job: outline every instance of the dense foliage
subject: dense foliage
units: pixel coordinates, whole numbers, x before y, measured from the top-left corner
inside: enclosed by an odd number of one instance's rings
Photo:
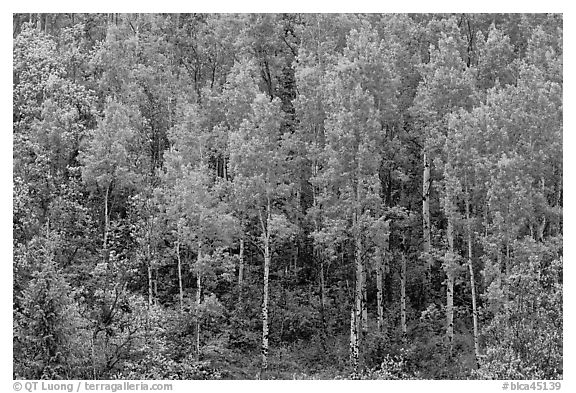
[[[562,19],[561,15],[481,14],[436,15],[208,14],[13,14],[13,123],[14,377],[30,379],[162,379],[421,378],[562,379],[562,260],[562,168]]]

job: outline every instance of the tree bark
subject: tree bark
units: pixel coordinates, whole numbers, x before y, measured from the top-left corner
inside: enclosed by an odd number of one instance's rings
[[[315,257],[315,261],[320,264],[319,273],[320,283],[321,305],[322,332],[323,336],[323,345],[326,345],[326,340],[328,333],[326,317],[326,308],[327,304],[326,297],[326,289],[324,259],[318,244],[314,241],[313,248],[313,253]],[[311,186],[312,196],[312,203],[315,210],[317,209],[318,204],[317,197],[316,186]],[[318,175],[318,163],[314,160],[311,170],[312,172],[312,176],[315,177]],[[315,215],[314,220],[314,229],[317,233],[320,228],[319,218]]]
[[[363,301],[363,277],[362,248],[362,244],[359,232],[355,236],[355,256],[356,274],[355,297],[356,312],[355,319],[356,324],[357,340],[361,342],[360,333],[362,330],[363,325],[362,321]]]
[[[103,245],[103,249],[105,253],[105,259],[107,262],[107,245],[109,229],[109,219],[108,204],[110,188],[110,185],[108,185],[105,192],[104,205],[104,224]]]
[[[270,251],[268,235],[266,235],[264,255],[264,284],[263,293],[262,316],[263,329],[262,332],[262,369],[267,369],[268,364],[267,359],[269,347],[268,338],[269,334],[268,321],[268,315],[269,279],[270,257]]]
[[[150,308],[153,305],[154,301],[154,287],[152,271],[152,264],[151,241],[151,233],[152,229],[150,220],[147,223],[147,246],[146,244],[147,253],[146,257],[147,261],[148,285],[148,302]]]
[[[196,296],[196,359],[199,360],[200,358],[200,330],[201,326],[200,319],[201,293],[202,289],[201,284],[201,265],[200,267],[202,256],[202,244],[200,241],[198,244],[197,268],[196,277],[197,281]]]
[[[324,314],[326,306],[326,295],[325,284],[324,265],[323,260],[321,260],[320,263],[320,279],[321,299],[322,313]]]
[[[448,258],[449,258],[448,266],[446,266],[447,282],[447,305],[446,310],[447,316],[447,328],[446,333],[448,341],[450,355],[452,355],[454,334],[453,329],[453,301],[454,279],[454,274],[452,265],[454,256],[453,218],[451,213],[448,213],[447,237],[449,248]]]
[[[158,268],[156,265],[154,268],[154,305],[157,305],[158,299]]]
[[[429,209],[430,191],[430,186],[431,182],[430,175],[430,166],[428,156],[426,150],[424,150],[423,157],[423,187],[422,206],[423,228],[423,253],[430,253],[431,245],[431,234],[430,213]],[[427,265],[427,284],[431,286],[431,258],[428,258]]]
[[[152,272],[151,265],[150,254],[148,250],[147,272],[148,276],[148,303],[149,307],[152,306],[153,302],[153,293]],[[148,248],[149,250],[149,246],[148,244]]]
[[[401,321],[402,339],[403,343],[407,341],[407,329],[406,306],[406,258],[402,253],[401,260],[401,296],[400,302]]]
[[[378,331],[383,333],[384,327],[384,322],[383,315],[384,317],[383,285],[383,281],[386,273],[385,268],[387,256],[389,245],[389,227],[388,225],[384,228],[387,232],[383,234],[383,247],[377,247],[376,254],[376,270],[377,292],[377,303],[378,325]]]
[[[356,334],[358,342],[358,346],[362,345],[363,337],[367,330],[367,311],[365,308],[366,301],[365,284],[365,276],[363,262],[363,249],[361,229],[360,226],[361,210],[359,206],[361,190],[360,173],[360,167],[356,166],[355,193],[355,201],[356,207],[353,216],[353,225],[355,252],[356,280],[355,292],[356,306],[356,313],[355,317],[356,327]]]
[[[358,373],[359,355],[359,348],[358,325],[356,318],[357,318],[357,306],[354,304],[351,309],[350,326],[350,359],[353,367],[354,373]]]
[[[239,289],[239,302],[241,302],[242,296],[243,283],[244,269],[244,240],[243,237],[240,241],[239,263],[238,285]]]
[[[381,333],[383,330],[383,278],[382,269],[383,271],[382,262],[382,253],[378,248],[376,255],[376,273],[377,295],[377,314],[378,320],[377,318],[378,331]]]
[[[178,240],[176,243],[176,250],[178,266],[177,265],[178,273],[179,295],[179,300],[180,312],[182,315],[183,311],[183,289],[182,280],[181,265],[180,244]]]
[[[91,351],[91,357],[92,369],[93,379],[96,380],[97,378],[96,361],[95,350],[94,346],[95,346],[94,340],[95,342],[95,335],[93,334],[90,341]]]
[[[478,317],[476,301],[476,294],[475,281],[472,260],[472,234],[470,218],[470,206],[469,197],[468,194],[465,202],[467,225],[468,256],[468,265],[470,276],[470,280],[472,303],[473,329],[474,344],[476,363],[478,364],[479,359],[480,355],[479,345],[478,328]]]
[[[326,349],[326,346],[328,334],[328,328],[326,314],[327,302],[326,295],[325,272],[324,262],[316,246],[314,251],[317,260],[320,260],[319,272],[320,284],[320,296],[321,294],[320,310],[322,326],[322,344],[324,349]]]
[[[262,311],[262,371],[265,371],[268,367],[269,336],[268,317],[269,278],[269,272],[271,260],[270,249],[270,237],[269,228],[271,216],[271,205],[270,200],[268,197],[266,209],[266,223],[265,225],[261,216],[260,217],[264,240],[264,281]]]
[[[44,33],[47,34],[49,33],[50,18],[50,14],[46,13],[48,14],[45,14],[45,18]]]
[[[355,371],[357,371],[360,351],[359,348],[361,344],[360,332],[362,331],[362,292],[363,284],[362,243],[359,229],[358,218],[359,214],[356,210],[353,215],[354,240],[355,252],[355,268],[356,272],[355,276],[354,305],[352,310],[351,325],[350,347],[351,353],[351,360]]]
[[[446,337],[448,342],[449,356],[453,355],[454,327],[454,282],[456,271],[457,255],[455,254],[454,241],[454,223],[456,216],[456,207],[454,199],[457,192],[455,186],[455,179],[452,173],[451,158],[450,152],[448,152],[448,162],[445,167],[445,185],[444,212],[447,219],[447,225],[446,234],[448,246],[448,250],[445,256],[444,269],[447,277],[446,284]]]
[[[366,285],[367,277],[366,270],[362,264],[362,276],[361,274],[362,282],[361,293],[362,297],[361,301],[362,309],[362,333],[365,337],[368,331],[368,326],[367,303],[367,296]]]
[[[505,268],[504,263],[502,256],[501,247],[500,241],[497,241],[496,252],[496,256],[498,268],[498,273],[496,278],[497,282],[497,285],[499,289],[503,290],[505,282],[502,278],[503,274]]]

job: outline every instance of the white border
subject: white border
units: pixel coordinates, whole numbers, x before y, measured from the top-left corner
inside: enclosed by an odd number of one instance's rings
[[[574,287],[571,282],[574,275],[575,208],[569,201],[576,201],[574,170],[576,166],[574,116],[574,64],[574,16],[565,1],[541,1],[507,2],[490,0],[474,2],[452,1],[411,1],[395,2],[383,0],[377,1],[332,1],[291,0],[283,2],[245,0],[231,1],[218,0],[177,2],[171,1],[123,2],[104,0],[85,3],[35,0],[22,3],[13,2],[2,4],[1,37],[3,68],[0,88],[4,97],[2,108],[3,131],[0,135],[1,156],[0,179],[2,186],[0,190],[1,221],[0,246],[2,253],[0,276],[1,299],[0,306],[2,344],[5,349],[0,358],[2,362],[2,391],[12,391],[12,209],[12,60],[12,12],[103,12],[236,12],[469,12],[552,12],[564,14],[564,80],[564,106],[565,110],[563,151],[564,155],[564,196],[564,232],[565,245],[564,252],[564,296],[564,378],[561,391],[575,391],[574,376],[574,338],[570,333],[575,331],[573,312]],[[496,381],[449,381],[283,381],[173,381],[174,392],[187,392],[207,389],[221,391],[260,391],[268,393],[272,389],[289,392],[295,388],[306,391],[335,390],[349,391],[360,389],[364,391],[380,391],[384,389],[392,391],[475,392],[500,392],[502,384]]]

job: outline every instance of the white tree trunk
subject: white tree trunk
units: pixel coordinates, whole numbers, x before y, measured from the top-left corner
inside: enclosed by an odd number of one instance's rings
[[[152,307],[153,301],[153,283],[152,272],[150,254],[149,250],[148,251],[147,271],[148,277],[148,305]],[[148,248],[149,249],[149,245]]]
[[[376,257],[376,273],[377,295],[377,314],[378,320],[377,318],[378,331],[381,332],[383,331],[383,279],[382,252],[377,248]]]
[[[402,340],[406,343],[407,336],[407,332],[406,309],[406,257],[402,254],[401,261],[401,302],[400,306],[401,318]]]
[[[109,226],[109,219],[108,204],[110,188],[110,185],[108,185],[105,192],[104,205],[104,226],[103,243],[103,247],[105,255],[105,260],[108,261],[107,254]]]
[[[368,326],[367,303],[367,296],[366,285],[367,277],[366,270],[362,264],[362,272],[361,279],[362,277],[361,286],[361,293],[362,297],[361,301],[362,309],[362,331],[363,335],[366,335],[368,331]]]
[[[241,301],[242,297],[243,282],[244,274],[244,240],[243,237],[240,241],[239,263],[238,285],[239,289],[239,302]]]
[[[200,267],[202,256],[202,249],[201,251],[202,245],[200,241],[198,245],[197,267],[196,278],[197,278],[196,299],[196,357],[198,361],[200,358],[200,331],[201,325],[200,321],[201,315],[200,316],[201,296],[201,289],[202,291],[201,282],[201,265]]]
[[[467,220],[468,254],[468,265],[470,277],[470,281],[472,302],[473,330],[474,340],[475,356],[477,363],[480,356],[479,344],[478,323],[478,317],[476,301],[476,294],[475,281],[472,260],[472,233],[470,219],[470,205],[468,197],[466,199],[466,216]]]
[[[423,249],[424,253],[429,253],[431,248],[431,234],[430,213],[429,209],[430,193],[430,186],[431,182],[430,177],[430,165],[428,156],[426,150],[423,151],[423,181],[422,206],[423,228]],[[431,259],[429,259],[427,265],[427,284],[431,286]]]
[[[269,344],[268,340],[269,336],[268,317],[269,278],[270,260],[270,255],[269,242],[267,238],[265,242],[264,259],[264,289],[262,309],[262,321],[263,325],[262,336],[262,369],[267,369],[268,364],[267,359],[269,348]]]
[[[159,267],[155,266],[154,271],[154,296],[153,301],[154,299],[154,305],[157,305],[158,299],[158,268]]]
[[[356,275],[355,296],[356,312],[355,319],[357,327],[356,329],[358,342],[360,340],[360,332],[362,331],[363,323],[362,324],[363,298],[363,276],[362,249],[362,245],[361,240],[359,235],[356,235],[355,244],[355,255]]]
[[[389,239],[389,224],[387,223],[385,228],[386,232],[383,235],[383,244],[381,248],[377,246],[376,255],[376,265],[377,297],[378,330],[381,333],[384,329],[384,322],[383,318],[384,314],[384,307],[383,292],[384,288],[383,283],[386,273],[386,261],[388,257]]]
[[[179,307],[181,315],[183,312],[183,291],[182,278],[181,265],[180,244],[177,240],[176,244],[177,264],[178,262],[177,270],[178,268],[178,273],[179,295]]]
[[[269,285],[269,271],[271,262],[270,245],[270,237],[269,228],[271,216],[271,206],[270,201],[268,198],[266,210],[266,225],[262,222],[263,235],[264,239],[264,281],[262,311],[262,371],[266,370],[268,366],[269,337],[268,316]]]
[[[320,279],[321,299],[321,304],[323,313],[326,307],[326,296],[325,285],[324,264],[322,260],[320,263]]]
[[[321,304],[321,310],[322,332],[322,343],[324,347],[326,344],[328,333],[328,328],[326,314],[327,302],[325,282],[325,272],[324,263],[322,259],[320,259],[320,282]],[[318,255],[318,250],[315,250],[316,255]]]
[[[359,342],[357,316],[357,306],[354,304],[351,309],[350,326],[350,359],[355,373],[358,372],[359,356]]]
[[[451,212],[448,214],[447,237],[449,248],[449,253],[450,263],[446,270],[447,278],[447,301],[446,314],[447,322],[446,333],[448,341],[450,354],[451,356],[453,349],[453,337],[454,339],[453,320],[454,315],[453,308],[454,275],[454,273],[451,264],[453,263],[452,258],[455,258],[454,248],[453,219]]]
[[[359,360],[361,340],[360,335],[362,329],[362,289],[363,275],[362,252],[362,244],[360,234],[358,227],[358,212],[354,212],[353,217],[353,227],[355,231],[354,237],[355,255],[355,268],[356,272],[355,276],[354,303],[352,308],[350,341],[351,361],[355,371],[357,370]]]

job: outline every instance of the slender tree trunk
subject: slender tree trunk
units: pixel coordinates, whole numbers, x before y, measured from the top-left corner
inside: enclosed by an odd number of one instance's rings
[[[364,336],[367,334],[368,330],[368,326],[367,303],[367,296],[366,285],[367,277],[366,270],[363,265],[362,268],[362,286],[361,290],[362,298],[361,305],[362,303],[362,332]]]
[[[360,171],[360,167],[357,166],[356,182],[355,187],[355,194],[356,208],[353,214],[353,223],[355,254],[356,276],[356,291],[355,295],[356,303],[356,335],[358,339],[358,345],[361,346],[363,342],[363,337],[367,331],[367,311],[365,308],[366,303],[365,280],[365,276],[363,262],[363,249],[361,229],[359,223],[361,212],[359,208],[359,204],[361,192]]]
[[[94,349],[95,343],[95,334],[93,334],[90,341],[91,347],[92,368],[93,378],[95,381],[97,378],[96,362],[95,351],[95,347]]]
[[[50,18],[50,14],[46,13],[48,14],[45,14],[45,21],[44,30],[45,34],[48,34],[49,30]]]
[[[401,290],[400,307],[401,319],[402,341],[406,343],[407,337],[407,329],[406,306],[406,258],[402,253],[401,260]]]
[[[327,302],[326,295],[325,272],[324,261],[320,258],[320,280],[321,308],[322,334],[322,343],[325,348],[328,334],[328,329],[326,315]],[[315,250],[316,255],[319,255],[318,250]]]
[[[512,266],[511,262],[510,243],[508,236],[506,236],[506,280],[507,278],[507,281],[511,274],[511,270]]]
[[[153,285],[152,280],[153,282],[152,275],[151,263],[150,256],[150,252],[148,251],[147,271],[148,277],[148,305],[152,307],[153,301]],[[149,250],[149,246],[148,244],[148,248]]]
[[[449,356],[453,355],[454,327],[454,281],[456,273],[457,255],[455,254],[454,239],[454,223],[456,215],[456,206],[454,200],[456,192],[453,174],[452,176],[451,155],[448,151],[448,162],[445,167],[445,177],[446,181],[445,190],[446,194],[444,198],[444,210],[447,220],[447,227],[446,234],[448,246],[448,250],[445,257],[444,268],[447,277],[446,296],[446,334],[449,350]]]
[[[110,188],[110,185],[108,185],[105,192],[104,205],[104,224],[103,245],[103,249],[105,254],[105,258],[107,262],[107,254],[109,226],[109,219],[108,204]]]
[[[270,200],[268,197],[266,211],[266,226],[264,224],[261,216],[261,222],[264,238],[264,288],[262,308],[262,371],[264,372],[268,366],[269,335],[268,318],[268,308],[269,286],[269,272],[271,260],[270,249],[270,238],[269,227],[271,216],[271,205]]]
[[[465,203],[466,207],[467,230],[468,252],[468,265],[470,276],[470,280],[472,303],[473,329],[475,356],[477,364],[480,356],[479,346],[478,325],[478,317],[476,301],[476,294],[475,281],[472,260],[472,234],[470,218],[470,207],[469,196],[467,195]]]
[[[267,233],[266,235],[264,255],[264,288],[262,310],[262,321],[263,325],[262,336],[262,368],[263,370],[267,369],[268,364],[267,359],[269,347],[268,336],[269,336],[268,319],[268,308],[269,286],[270,251],[268,235]]]
[[[428,156],[426,150],[424,150],[423,157],[423,187],[422,206],[423,228],[423,253],[430,253],[431,245],[431,230],[429,204],[430,198],[430,186],[431,182],[430,175],[430,166]],[[431,258],[428,258],[427,267],[427,285],[431,287],[431,267],[432,265]]]
[[[147,250],[146,254],[147,262],[148,284],[148,302],[150,308],[154,303],[154,286],[152,270],[152,264],[151,241],[151,233],[152,229],[150,223],[152,222],[148,220],[147,243],[146,248]]]
[[[377,246],[376,261],[376,269],[377,277],[376,275],[377,287],[377,303],[378,325],[378,331],[381,332],[384,330],[384,322],[383,318],[384,312],[383,289],[383,281],[386,273],[386,269],[385,267],[388,256],[387,254],[389,246],[389,224],[387,223],[385,228],[385,232],[383,235],[383,244],[381,248]]]
[[[326,307],[326,296],[325,285],[324,264],[322,259],[320,262],[320,279],[321,299],[321,304],[323,313]]]
[[[454,273],[452,268],[453,258],[455,257],[454,250],[453,220],[452,214],[448,212],[447,236],[449,248],[449,256],[450,260],[448,266],[446,266],[447,282],[447,305],[446,309],[447,317],[447,329],[446,333],[449,345],[449,352],[452,356],[454,335],[453,326],[453,302],[454,280]]]
[[[502,257],[501,246],[500,242],[498,240],[496,250],[496,256],[498,268],[498,273],[496,278],[497,282],[498,288],[502,290],[504,289],[504,283],[505,283],[502,279],[504,268],[505,270],[504,262]]]
[[[241,302],[242,296],[243,283],[244,269],[244,240],[242,237],[240,240],[239,265],[238,283],[239,291],[239,302]]]
[[[326,297],[326,292],[325,271],[324,260],[318,245],[314,243],[314,248],[313,252],[317,263],[320,262],[320,267],[319,271],[320,275],[321,309],[322,329],[323,345],[326,346],[327,337],[328,333],[326,317],[326,308],[327,304]],[[317,207],[318,203],[317,198],[316,186],[312,186],[312,202],[315,210]],[[314,160],[311,170],[313,177],[316,177],[318,173],[318,163]],[[317,233],[320,228],[319,218],[315,216],[314,223],[314,228]]]
[[[351,309],[350,326],[350,357],[351,363],[353,367],[354,373],[358,373],[359,357],[359,337],[358,333],[357,312],[357,306],[358,305],[354,304]]]
[[[356,211],[353,215],[353,225],[355,232],[354,236],[355,256],[356,279],[354,294],[354,303],[351,321],[351,333],[350,340],[351,360],[355,371],[357,371],[360,351],[359,348],[361,344],[360,332],[362,331],[362,287],[363,275],[362,252],[362,244],[358,224],[358,212]]]
[[[359,344],[360,346],[361,339],[360,334],[363,330],[363,314],[363,269],[362,256],[363,252],[362,248],[362,244],[359,232],[355,236],[355,254],[356,276],[355,294],[356,304],[356,311],[355,320],[357,325],[356,330],[358,338]]]
[[[16,19],[13,21],[13,38],[16,38],[17,34],[18,33],[19,33],[21,26],[21,18],[19,14],[14,14],[12,17]]]
[[[156,265],[154,268],[154,304],[157,305],[158,299],[158,268]]]
[[[183,312],[183,291],[182,280],[181,265],[180,244],[178,240],[176,243],[176,250],[178,266],[177,265],[178,273],[179,295],[179,307],[181,315]]]
[[[200,319],[201,293],[202,289],[201,284],[201,265],[200,267],[202,256],[202,244],[200,241],[198,244],[197,269],[196,276],[197,280],[196,297],[196,357],[198,361],[200,358],[200,330],[201,326]]]
[[[378,331],[381,332],[383,331],[383,277],[382,254],[380,250],[381,249],[377,249],[376,254],[376,273],[377,295],[377,312],[378,320],[377,318]]]
[[[546,228],[547,220],[546,221],[546,216],[544,216],[541,223],[539,221],[537,228],[537,239],[535,240],[542,242],[544,237],[544,232]],[[546,180],[542,177],[540,181],[541,191],[542,195],[546,195],[545,181]]]

